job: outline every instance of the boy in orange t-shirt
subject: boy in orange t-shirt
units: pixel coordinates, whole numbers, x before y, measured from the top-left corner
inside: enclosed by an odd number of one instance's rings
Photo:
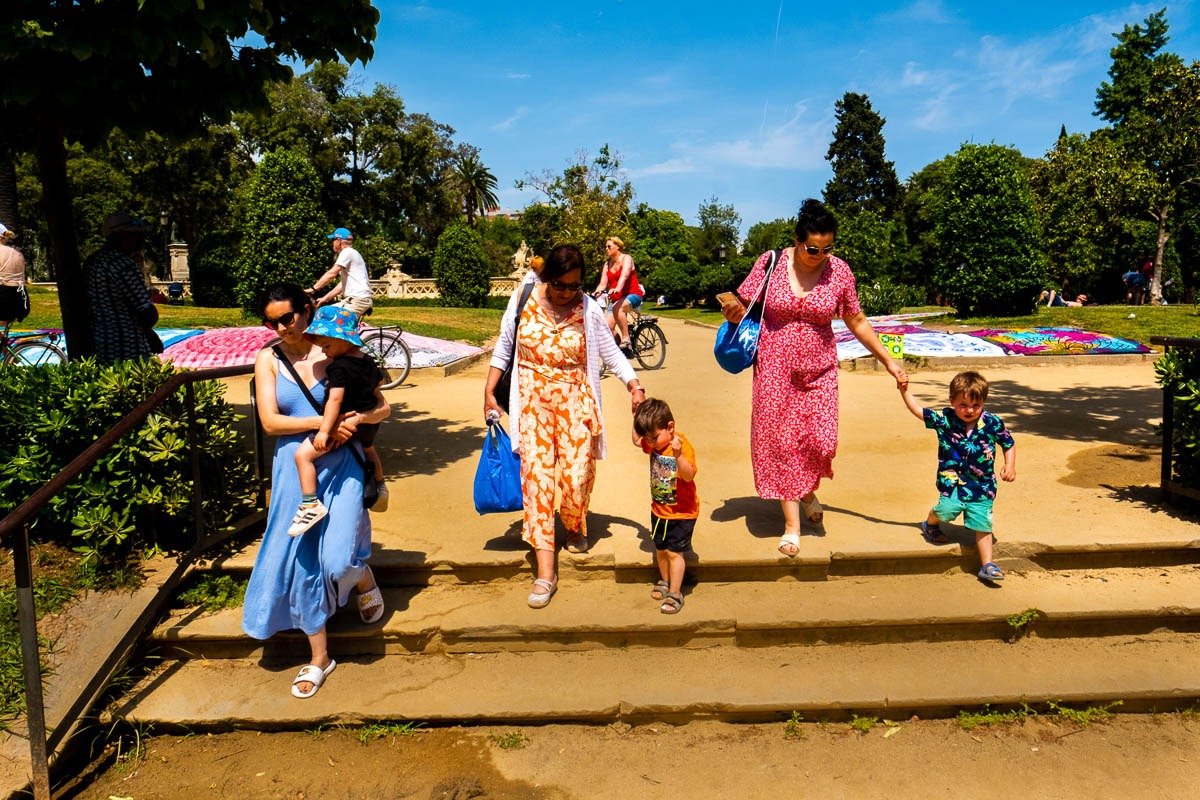
[[[668,405],[662,400],[648,398],[638,406],[634,419],[633,442],[650,456],[651,512],[651,530],[656,552],[656,560],[661,578],[652,588],[651,597],[661,602],[660,613],[677,614],[683,606],[682,584],[685,571],[684,553],[690,549],[693,531],[699,512],[699,500],[694,481],[697,470],[694,450],[686,438],[676,430],[673,415]]]

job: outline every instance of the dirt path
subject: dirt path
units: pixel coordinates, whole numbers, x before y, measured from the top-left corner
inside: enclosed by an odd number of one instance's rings
[[[233,798],[356,800],[363,798],[492,798],[745,798],[762,796],[876,798],[972,797],[998,794],[1026,798],[1192,798],[1200,775],[1200,720],[1190,713],[1152,716],[1127,715],[1083,728],[1063,720],[1036,719],[1017,724],[963,731],[953,720],[904,722],[895,728],[879,724],[863,735],[846,724],[803,723],[792,728],[799,738],[786,738],[789,726],[698,723],[675,727],[661,723],[636,727],[447,728],[403,736],[385,736],[363,746],[354,730],[277,734],[234,733],[226,735],[148,739],[142,758],[119,763],[76,796],[88,800],[211,800]]]

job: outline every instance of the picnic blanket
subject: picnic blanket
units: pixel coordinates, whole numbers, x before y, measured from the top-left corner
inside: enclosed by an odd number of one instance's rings
[[[1040,327],[1031,329],[1006,330],[998,329],[986,329],[969,332],[973,336],[1002,347],[1009,355],[1071,355],[1149,353],[1151,349],[1135,341],[1071,327]]]

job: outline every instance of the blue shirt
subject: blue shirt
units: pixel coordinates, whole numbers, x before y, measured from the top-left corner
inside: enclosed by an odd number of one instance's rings
[[[944,496],[954,496],[963,501],[994,499],[996,495],[996,482],[994,468],[997,445],[1006,451],[1014,446],[1015,442],[999,417],[985,410],[972,430],[968,431],[952,408],[946,407],[940,413],[928,408],[923,409],[924,427],[934,429],[938,438],[938,469],[936,483],[939,493]]]

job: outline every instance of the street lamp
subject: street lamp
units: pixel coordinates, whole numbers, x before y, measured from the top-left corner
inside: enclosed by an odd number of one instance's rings
[[[723,244],[719,246],[718,256],[719,254],[719,259],[723,267],[725,262],[727,253],[726,246]]]

